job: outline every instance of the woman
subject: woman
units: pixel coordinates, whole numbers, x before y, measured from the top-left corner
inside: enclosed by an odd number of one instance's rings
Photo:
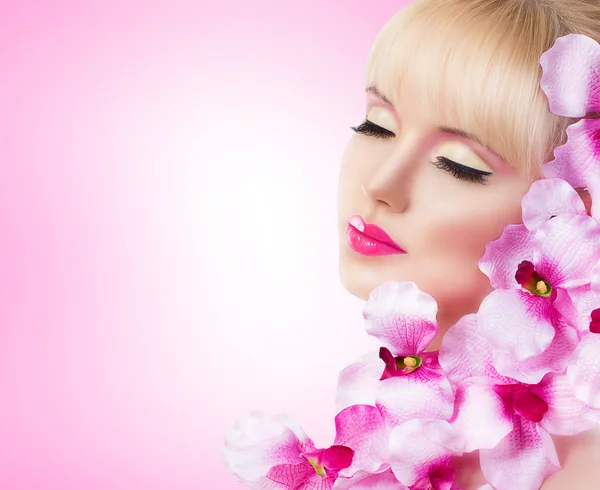
[[[559,37],[572,33],[584,34],[600,42],[600,0],[418,0],[395,14],[376,39],[367,64],[366,81],[366,119],[352,129],[356,132],[343,155],[339,191],[340,275],[346,290],[365,300],[375,287],[387,281],[412,281],[438,301],[441,332],[429,349],[439,349],[443,333],[463,315],[476,311],[483,298],[492,290],[487,277],[477,268],[487,243],[498,238],[507,224],[521,222],[521,199],[535,180],[541,177],[542,164],[552,159],[553,149],[566,141],[566,127],[576,121],[552,114],[540,85],[540,57]],[[600,434],[595,430],[572,437],[554,437],[563,470],[546,479],[543,490],[562,488],[595,489],[600,486]],[[457,459],[457,485],[464,490],[474,489],[485,483],[475,452]],[[589,202],[589,196],[581,189],[582,197]]]

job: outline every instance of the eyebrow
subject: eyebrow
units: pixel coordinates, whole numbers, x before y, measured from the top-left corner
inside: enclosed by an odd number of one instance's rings
[[[437,128],[441,132],[452,135],[471,140],[487,150],[489,152],[505,162],[508,161],[502,156],[482,141],[478,136],[456,128],[442,126]],[[367,93],[371,93],[387,104],[393,107],[393,103],[373,85],[365,89]]]
[[[393,106],[392,102],[384,95],[374,86],[371,86],[366,88],[366,93],[371,93],[385,102],[390,105]]]

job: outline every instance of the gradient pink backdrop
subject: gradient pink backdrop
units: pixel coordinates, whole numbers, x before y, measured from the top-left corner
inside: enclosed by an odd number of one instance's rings
[[[3,2],[0,8],[0,155],[3,168],[0,193],[1,256],[0,333],[0,487],[4,490],[174,490],[242,488],[225,471],[220,455],[224,435],[239,414],[253,410],[288,413],[298,420],[318,445],[329,445],[333,436],[333,399],[337,374],[347,363],[377,346],[362,331],[361,304],[340,286],[337,269],[336,191],[340,158],[351,131],[364,117],[364,64],[377,31],[407,1],[271,1],[165,2]]]

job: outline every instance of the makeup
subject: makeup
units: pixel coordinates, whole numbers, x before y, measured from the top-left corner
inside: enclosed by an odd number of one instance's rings
[[[348,221],[346,233],[346,240],[351,249],[363,255],[370,256],[374,256],[398,254],[405,254],[406,252],[399,245],[395,243],[383,229],[374,224],[367,224],[360,215],[353,215]]]

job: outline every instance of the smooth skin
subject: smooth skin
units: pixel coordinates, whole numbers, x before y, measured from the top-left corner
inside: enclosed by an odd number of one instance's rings
[[[494,142],[487,143],[489,149],[464,137],[440,130],[450,125],[448,121],[433,120],[410,96],[410,90],[401,91],[399,100],[387,102],[388,96],[375,94],[368,86],[366,112],[368,121],[388,131],[383,138],[359,133],[353,136],[344,152],[339,181],[339,196],[340,276],[343,284],[349,292],[364,300],[375,287],[388,280],[414,281],[420,289],[434,297],[439,305],[438,320],[442,329],[447,329],[464,314],[476,311],[482,299],[492,290],[488,278],[478,269],[478,261],[484,253],[486,243],[499,238],[506,224],[521,222],[521,200],[532,182],[494,153]],[[357,213],[368,222],[382,227],[407,254],[371,257],[361,255],[349,248],[345,236],[348,218]],[[482,183],[460,179],[450,171],[433,164],[440,155],[477,172],[490,172]]]
[[[412,281],[438,301],[440,333],[428,350],[439,350],[443,333],[464,314],[476,312],[482,300],[492,289],[487,278],[477,267],[487,243],[498,238],[507,224],[521,222],[521,199],[533,183],[514,164],[503,159],[496,141],[478,143],[456,132],[448,132],[450,121],[433,119],[427,109],[420,106],[407,85],[394,100],[374,87],[367,87],[366,117],[371,131],[378,131],[379,137],[358,132],[351,138],[343,155],[338,194],[340,252],[339,270],[342,283],[349,292],[366,301],[373,288],[387,281]],[[542,490],[597,490],[600,486],[600,431],[594,430],[576,436],[553,437],[563,469],[545,481]],[[407,254],[380,256],[361,256],[348,246],[345,235],[349,217],[356,214],[384,229]],[[478,452],[455,459],[458,485],[465,490],[475,490],[486,482],[479,468]],[[441,156],[464,167],[454,167],[436,163]]]

